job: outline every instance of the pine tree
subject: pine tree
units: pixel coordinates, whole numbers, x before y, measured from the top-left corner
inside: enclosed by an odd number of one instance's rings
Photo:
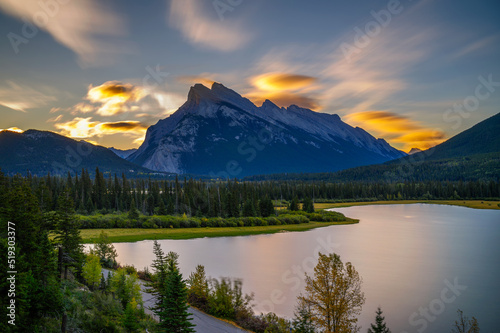
[[[391,333],[391,332],[386,326],[385,319],[386,318],[382,316],[382,311],[380,307],[378,307],[376,312],[375,323],[376,324],[371,324],[371,328],[369,328],[367,332],[370,333]]]
[[[68,267],[72,266],[76,268],[78,273],[80,273],[84,257],[82,242],[78,223],[74,217],[74,206],[73,201],[69,195],[69,191],[65,190],[59,197],[58,200],[57,219],[54,239],[62,248],[66,258],[64,264],[64,278],[67,278]]]
[[[191,328],[195,326],[191,322],[190,315],[188,311],[189,307],[187,303],[187,288],[185,282],[182,278],[183,277],[176,266],[173,271],[169,272],[165,286],[163,302],[162,306],[164,310],[158,313],[160,320],[159,327],[166,330],[165,332],[179,333],[196,332]]]
[[[139,324],[138,324],[136,315],[137,311],[137,303],[134,297],[127,305],[124,312],[123,316],[123,320],[122,322],[124,327],[126,328],[127,332],[138,332],[139,328]]]
[[[290,203],[288,207],[288,210],[293,211],[298,211],[299,209],[299,205],[298,198],[299,197],[295,196]]]
[[[133,198],[132,197],[131,205],[130,209],[128,213],[128,218],[131,220],[137,220],[139,217],[139,213],[136,207],[135,199]]]
[[[167,212],[163,199],[160,198],[159,201],[158,215],[167,215]]]
[[[105,267],[109,267],[111,268],[115,265],[115,261],[117,256],[116,250],[111,242],[108,237],[108,233],[101,231],[98,239],[95,244],[93,249],[96,255],[100,258],[101,262]]]
[[[250,198],[248,198],[245,202],[243,206],[243,216],[248,217],[252,217],[257,215],[256,212],[253,202],[254,201]]]
[[[155,297],[156,301],[155,305],[152,309],[160,319],[159,328],[165,332],[195,332],[190,328],[194,326],[190,322],[190,315],[187,311],[189,307],[187,303],[187,288],[178,269],[178,255],[174,252],[169,252],[166,256],[158,243],[155,239],[153,250],[156,257],[153,261],[152,266],[154,272],[152,282],[148,284],[148,292],[152,293]]]
[[[314,213],[314,206],[312,201],[310,197],[305,197],[303,201],[303,205],[302,210],[308,213]]]
[[[294,315],[293,324],[294,332],[299,333],[314,333],[315,329],[312,320],[312,316],[308,306],[303,302],[299,302]]]
[[[263,217],[267,217],[274,213],[274,206],[272,200],[267,196],[261,200],[260,201],[259,203],[261,216]]]

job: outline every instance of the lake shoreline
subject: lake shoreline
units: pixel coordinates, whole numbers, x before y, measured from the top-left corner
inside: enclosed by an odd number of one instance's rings
[[[347,217],[348,221],[338,222],[317,222],[311,221],[310,223],[286,225],[237,227],[205,228],[181,228],[169,229],[163,228],[155,229],[133,228],[91,229],[81,229],[83,243],[88,244],[92,244],[97,238],[101,231],[108,233],[109,238],[113,243],[136,242],[145,240],[166,239],[193,239],[209,237],[229,237],[279,233],[282,232],[301,232],[323,227],[335,225],[346,225],[359,223],[359,220],[353,219]],[[465,207],[475,209],[491,209],[496,210],[500,209],[500,201],[470,200],[395,200],[391,201],[375,201],[332,203],[315,203],[316,210],[322,210],[336,208],[342,208],[355,206],[378,205],[411,204],[431,204],[457,206]]]
[[[98,237],[101,231],[107,232],[110,241],[114,243],[132,242],[136,242],[145,240],[180,239],[184,240],[189,239],[223,237],[229,237],[279,233],[286,232],[301,232],[313,229],[335,225],[346,225],[359,223],[359,220],[347,218],[347,221],[337,222],[316,222],[312,221],[308,223],[284,225],[262,226],[237,227],[203,228],[175,228],[171,229],[165,228],[152,229],[136,228],[87,229],[81,229],[81,234],[84,244],[92,244]]]

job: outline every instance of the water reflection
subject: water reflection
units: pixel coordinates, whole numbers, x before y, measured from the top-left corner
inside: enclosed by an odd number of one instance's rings
[[[367,298],[360,320],[364,332],[374,319],[376,307],[381,305],[392,332],[415,332],[423,327],[421,310],[434,305],[437,315],[429,314],[433,321],[427,320],[425,331],[431,332],[450,331],[458,307],[470,316],[476,316],[483,331],[495,331],[495,322],[500,294],[497,282],[500,271],[497,263],[500,252],[500,244],[497,240],[500,233],[500,211],[471,209],[462,207],[416,204],[409,205],[364,206],[336,209],[347,215],[362,220],[356,225],[326,227],[305,232],[268,235],[187,240],[160,240],[164,252],[173,251],[179,253],[181,270],[186,278],[198,263],[205,265],[207,274],[213,277],[229,276],[243,278],[245,292],[255,291],[256,311],[273,311],[281,315],[292,316],[297,296],[304,286],[303,281],[304,271],[311,270],[319,252],[337,251],[343,261],[351,261],[364,279],[363,289]],[[115,243],[120,262],[130,264],[140,268],[150,265],[153,259],[153,241],[145,241],[134,243]],[[455,280],[468,287],[450,304],[444,303],[445,309],[437,309],[443,289],[447,287],[446,281],[451,283]]]

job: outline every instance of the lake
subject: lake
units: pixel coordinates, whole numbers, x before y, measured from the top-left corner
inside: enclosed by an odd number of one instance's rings
[[[497,317],[500,312],[500,265],[500,210],[479,210],[454,206],[413,204],[408,205],[385,205],[363,206],[334,209],[350,217],[360,219],[360,223],[355,225],[333,226],[303,232],[248,236],[159,241],[164,251],[176,251],[180,256],[180,268],[186,278],[198,263],[204,265],[208,275],[214,277],[229,276],[243,279],[244,292],[255,292],[255,312],[272,311],[284,316],[292,317],[297,296],[304,288],[304,271],[311,273],[317,259],[317,252],[337,252],[344,262],[351,261],[362,277],[366,300],[359,322],[364,333],[374,319],[377,306],[382,306],[388,327],[394,332],[450,332],[458,307],[469,317],[476,316],[483,332],[497,332]],[[153,241],[143,241],[134,243],[114,243],[121,263],[132,264],[140,269],[151,264],[153,257]]]

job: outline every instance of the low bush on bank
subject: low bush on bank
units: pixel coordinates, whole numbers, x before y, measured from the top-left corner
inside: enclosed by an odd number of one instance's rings
[[[242,227],[254,226],[285,225],[309,223],[310,221],[319,222],[339,222],[346,221],[345,216],[341,213],[326,211],[321,211],[313,213],[308,213],[301,211],[292,211],[284,210],[278,212],[276,216],[262,217],[232,217],[228,218],[218,217],[189,217],[185,215],[180,216],[176,215],[159,215],[145,216],[141,215],[138,219],[130,219],[126,213],[120,214],[108,214],[78,215],[78,220],[82,229],[131,228],[143,228],[147,229],[166,228],[201,228]]]

